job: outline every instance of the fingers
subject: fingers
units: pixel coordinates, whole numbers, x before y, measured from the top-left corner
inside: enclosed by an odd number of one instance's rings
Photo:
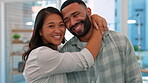
[[[102,36],[104,34],[103,30],[104,29],[99,27],[98,29],[100,32]]]
[[[103,23],[103,27],[105,30],[109,30],[109,28],[108,28],[106,20],[104,19]]]
[[[102,35],[103,35],[106,30],[109,30],[109,28],[108,28],[106,20],[103,18],[103,20],[99,23],[99,27],[101,31]]]
[[[98,21],[94,18],[96,18],[96,14],[95,14],[91,16],[91,20],[94,27],[95,28],[98,30],[98,23],[97,25]]]
[[[107,23],[105,19],[99,19],[101,20],[97,20],[93,21],[93,23],[94,27],[98,29],[99,28],[103,28],[104,29],[105,27],[105,30],[108,30]]]
[[[104,21],[99,20],[101,21],[97,20],[98,26],[99,28],[103,28],[104,27],[103,22]]]
[[[100,22],[98,21],[100,20],[96,20],[96,25],[94,26],[98,26],[98,28],[102,34],[103,35],[106,30],[108,30],[107,24],[105,20]]]
[[[105,30],[103,27],[100,27],[99,29],[102,35],[104,34]]]
[[[103,35],[105,31],[109,29],[107,25],[107,24],[106,20],[102,17],[96,14],[94,14],[91,16],[91,20],[94,27],[95,28],[98,30],[99,29],[100,30]]]
[[[98,30],[99,29],[97,23],[98,22],[93,22],[93,26]]]

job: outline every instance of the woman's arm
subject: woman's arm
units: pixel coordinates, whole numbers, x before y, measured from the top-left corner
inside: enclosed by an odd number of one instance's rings
[[[94,64],[94,60],[91,54],[88,50],[88,49],[85,48],[83,49],[79,52],[75,52],[69,53],[71,52],[59,53],[59,52],[48,47],[42,46],[43,47],[39,47],[31,51],[31,52],[27,61],[26,62],[24,73],[25,77],[30,78],[30,80],[38,79],[51,76],[52,75],[63,73],[76,71],[80,71],[84,70],[83,71],[89,68]]]
[[[102,33],[101,32],[103,31],[99,30],[101,29],[97,30],[93,28],[93,32],[92,35],[85,48],[87,48],[92,54],[95,60],[97,56],[99,51],[100,51],[101,46],[102,42]]]
[[[94,26],[92,35],[86,46],[87,50],[88,48],[89,50],[92,54],[94,58],[95,59],[98,54],[99,50],[100,51],[102,40],[102,36],[104,33],[104,31],[108,30],[107,23],[105,19],[100,16],[96,14],[95,14],[91,16],[91,21]]]
[[[51,75],[61,73],[71,72],[76,71],[80,71],[85,70],[89,68],[94,64],[94,60],[91,54],[88,50],[88,49],[85,48],[83,49],[79,52],[74,52],[70,53],[70,52],[59,53],[58,51],[50,49],[51,48],[45,47],[41,47],[35,52],[33,53],[35,54],[31,54],[33,55],[36,54],[37,56],[37,61],[39,69],[43,70],[41,71],[43,72],[47,72],[44,74]],[[37,52],[38,50],[38,53],[36,53]]]
[[[51,75],[61,73],[63,73],[77,71],[81,71],[89,68],[94,64],[94,60],[98,54],[99,50],[100,51],[102,39],[102,35],[101,32],[104,32],[99,29],[100,30],[93,29],[93,33],[92,36],[88,42],[88,43],[84,49],[79,52],[73,52],[69,53],[71,52],[60,53],[57,51],[53,50],[49,48],[44,49],[40,50],[39,54],[38,55],[38,62],[40,63],[39,65],[42,70],[47,72],[49,72],[45,74],[47,75]],[[46,66],[47,64],[48,66],[48,67]],[[93,58],[92,56],[93,54]],[[43,56],[40,56],[41,55]]]
[[[91,21],[93,25],[96,29],[100,29],[98,28],[108,30],[110,28],[108,28],[106,20],[102,17],[96,14],[93,14],[91,17]]]

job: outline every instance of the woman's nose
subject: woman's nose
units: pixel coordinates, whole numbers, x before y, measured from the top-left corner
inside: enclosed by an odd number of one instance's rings
[[[55,31],[55,33],[60,33],[62,31],[58,28],[56,28]]]

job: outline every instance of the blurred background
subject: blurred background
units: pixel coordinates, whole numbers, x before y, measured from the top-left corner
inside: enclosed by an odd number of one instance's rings
[[[37,14],[39,10],[43,8],[48,6],[52,6],[57,8],[59,9],[61,5],[65,0],[0,0],[0,83],[25,83],[25,81],[22,74],[23,69],[22,68],[23,64],[21,55],[26,48],[26,46],[28,43],[32,33],[34,21]],[[143,78],[143,83],[148,83],[148,36],[148,27],[148,15],[148,0],[83,0],[87,5],[87,6],[91,8],[93,14],[98,14],[106,19],[108,23],[109,29],[112,30],[123,33],[124,34],[129,38],[132,43],[134,47],[135,51],[142,74]],[[71,35],[67,30],[66,35],[66,39],[68,40],[74,35]]]

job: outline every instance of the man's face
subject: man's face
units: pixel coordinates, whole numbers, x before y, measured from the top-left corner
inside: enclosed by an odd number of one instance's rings
[[[64,20],[64,22],[68,30],[74,35],[78,37],[82,37],[86,35],[88,32],[91,26],[91,23],[88,16],[86,10],[87,12],[86,8],[85,8],[81,5],[80,5],[77,3],[73,3],[67,6],[63,9],[62,8],[62,13]]]

